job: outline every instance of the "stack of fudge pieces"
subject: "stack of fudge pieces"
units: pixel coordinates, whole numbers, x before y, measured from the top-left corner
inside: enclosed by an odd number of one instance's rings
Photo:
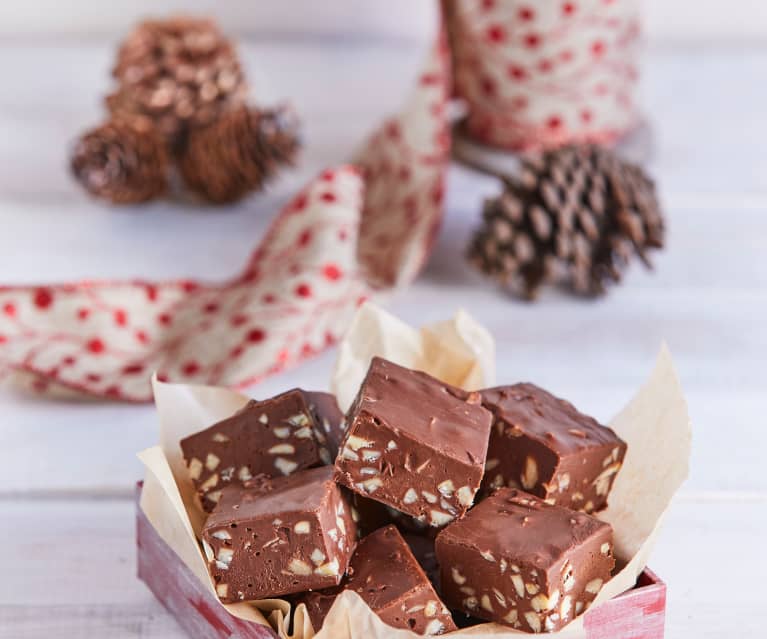
[[[316,631],[340,592],[354,590],[386,624],[425,635],[439,635],[478,621],[493,621],[532,633],[556,631],[588,608],[614,569],[612,528],[590,514],[603,509],[627,448],[614,432],[564,401],[529,383],[468,392],[445,384],[428,375],[375,357],[345,419],[331,394],[293,390],[264,401],[251,401],[235,415],[181,441],[181,448],[202,507],[209,513],[201,539],[217,594],[224,603],[288,596],[292,602],[305,604]]]

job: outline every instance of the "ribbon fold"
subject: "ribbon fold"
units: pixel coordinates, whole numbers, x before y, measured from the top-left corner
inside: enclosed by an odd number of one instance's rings
[[[151,282],[83,282],[35,287],[0,287],[0,370],[17,372],[37,392],[51,395],[87,396],[138,402],[151,401],[150,377],[155,370],[161,380],[244,388],[318,353],[341,338],[358,305],[370,295],[411,282],[425,262],[443,215],[443,182],[451,148],[446,108],[449,68],[444,35],[440,34],[406,109],[380,126],[351,164],[325,170],[280,211],[239,277],[215,286],[195,281]]]

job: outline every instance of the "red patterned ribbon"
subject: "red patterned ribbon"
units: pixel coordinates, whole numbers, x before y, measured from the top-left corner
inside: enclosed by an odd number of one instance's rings
[[[446,46],[441,36],[414,94],[403,113],[382,124],[352,165],[324,171],[281,211],[240,276],[230,282],[212,286],[193,281],[167,282],[83,282],[53,286],[0,288],[0,368],[21,373],[38,392],[88,395],[130,401],[151,401],[150,377],[153,372],[172,381],[239,387],[248,385],[317,353],[340,338],[358,304],[377,289],[406,283],[415,277],[426,258],[442,216],[443,181],[450,153],[446,107],[449,82]]]
[[[632,129],[637,121],[635,98],[638,76],[639,4],[636,0],[442,0],[449,20],[455,79],[455,93],[466,101],[468,108],[466,127],[471,136],[486,144],[516,150],[555,146],[574,141],[610,142]]]

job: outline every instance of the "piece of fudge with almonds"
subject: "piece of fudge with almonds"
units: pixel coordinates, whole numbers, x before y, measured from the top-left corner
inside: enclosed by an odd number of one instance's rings
[[[332,394],[293,389],[269,399],[261,401],[252,400],[232,416],[184,439],[180,443],[185,461],[204,510],[210,512],[219,498],[223,487],[233,483],[240,485],[261,474],[268,477],[288,475],[298,470],[332,463],[343,433],[343,417]]]
[[[551,503],[590,513],[604,509],[607,505],[607,499],[626,452],[626,444],[609,428],[577,410],[571,403],[558,398],[533,384],[525,383],[482,390],[483,405],[493,413],[493,426],[489,441],[483,488],[486,492],[504,486],[523,489]]]
[[[315,630],[319,630],[337,595],[347,589],[356,592],[382,621],[392,627],[406,629],[422,635],[439,635],[456,629],[452,616],[437,594],[424,571],[414,556],[409,546],[395,526],[389,525],[370,534],[361,541],[351,560],[347,576],[340,587],[331,591],[309,593],[298,600],[307,605],[307,610]]]
[[[202,538],[210,573],[220,600],[225,603],[255,600],[339,585],[357,541],[357,527],[352,516],[350,496],[332,480],[332,467],[327,466],[302,471],[286,477],[261,482],[257,489],[233,485],[224,489],[219,501],[203,527]]]
[[[441,572],[441,592],[448,605],[475,617],[508,625],[527,632],[552,632],[560,628],[589,607],[604,583],[609,580],[615,563],[613,556],[613,534],[611,526],[587,514],[547,504],[535,496],[511,488],[501,488],[475,506],[466,516],[443,529],[436,538],[436,553]]]
[[[472,505],[482,477],[492,415],[481,406],[480,396],[448,385],[422,372],[411,370],[377,357],[372,362],[358,394],[347,416],[347,431],[336,459],[336,481],[365,496],[377,500],[432,526],[440,527],[459,517]]]

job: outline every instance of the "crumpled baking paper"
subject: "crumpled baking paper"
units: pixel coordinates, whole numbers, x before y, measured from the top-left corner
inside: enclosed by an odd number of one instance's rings
[[[494,384],[494,341],[489,332],[460,309],[452,319],[415,329],[393,315],[370,303],[366,303],[357,312],[347,334],[339,347],[339,355],[331,382],[331,390],[336,396],[342,411],[348,410],[364,377],[372,356],[382,356],[402,366],[424,371],[452,385],[467,389],[477,389]]]
[[[612,490],[608,509],[597,515],[614,527],[616,557],[626,565],[604,586],[590,609],[632,587],[645,567],[672,498],[687,476],[691,445],[691,428],[686,404],[668,349],[663,345],[647,382],[609,424],[628,445],[626,458]],[[160,444],[139,454],[147,471],[140,505],[155,529],[210,591],[214,592],[198,540],[203,520],[181,454],[178,440],[232,414],[249,399],[229,389],[161,383],[155,379],[154,392],[160,423]],[[493,342],[485,329],[460,310],[453,319],[417,331],[369,303],[359,310],[341,346],[331,385],[348,406],[373,355],[378,355],[437,374],[445,380],[471,390],[493,384]],[[316,635],[302,605],[296,611],[293,633],[289,635],[286,622],[290,607],[283,599],[225,605],[233,615],[271,625],[281,637],[295,639],[414,639],[419,635],[385,626],[355,593],[346,592],[336,600],[321,630]],[[496,624],[483,624],[448,635],[463,638],[494,636],[507,637],[524,633]],[[556,634],[568,638],[584,637],[583,615]]]

